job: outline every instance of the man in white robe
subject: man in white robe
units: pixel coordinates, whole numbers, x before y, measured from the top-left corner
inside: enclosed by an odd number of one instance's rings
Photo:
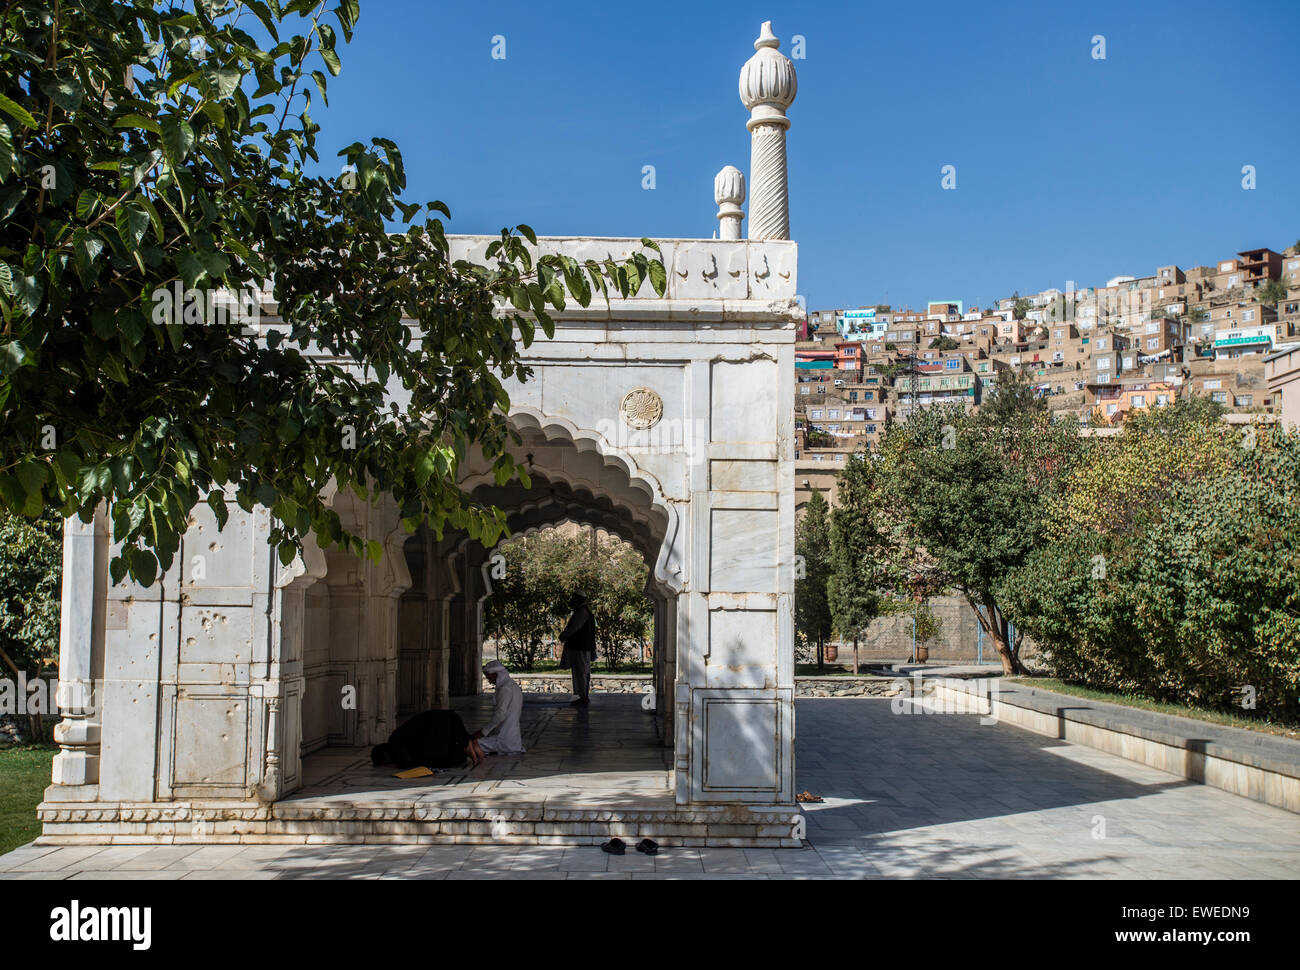
[[[510,676],[504,665],[494,659],[483,667],[483,672],[495,688],[494,713],[490,722],[472,736],[484,753],[524,753],[520,729],[520,720],[523,704],[522,689]]]

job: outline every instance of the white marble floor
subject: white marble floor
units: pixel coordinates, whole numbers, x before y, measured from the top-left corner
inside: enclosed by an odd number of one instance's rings
[[[673,805],[670,783],[671,750],[660,745],[653,716],[640,709],[639,698],[633,695],[593,695],[590,708],[569,707],[569,695],[526,694],[521,730],[526,751],[524,755],[490,755],[476,768],[451,769],[425,778],[406,780],[394,778],[394,769],[372,767],[369,747],[326,748],[303,759],[304,787],[285,803],[336,804],[340,802],[438,802],[477,807],[562,801],[580,805],[596,801],[609,807]],[[470,732],[490,719],[492,695],[456,699],[454,703]]]

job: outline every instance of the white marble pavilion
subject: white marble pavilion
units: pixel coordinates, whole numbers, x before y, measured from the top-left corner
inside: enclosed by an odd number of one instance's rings
[[[150,588],[110,583],[107,517],[66,527],[59,701],[63,711],[53,778],[40,809],[45,842],[599,841],[613,834],[680,844],[789,845],[801,833],[794,793],[793,561],[794,557],[793,398],[797,248],[789,238],[785,139],[796,74],[766,23],[739,81],[751,133],[749,239],[741,232],[747,179],[730,165],[714,180],[721,239],[660,239],[669,289],[558,312],[554,340],[538,340],[527,352],[534,379],[506,386],[532,486],[497,486],[485,463],[470,464],[462,488],[507,511],[514,532],[572,520],[605,528],[634,544],[651,567],[646,593],[654,601],[654,698],[645,703],[672,755],[660,791],[637,788],[588,798],[571,786],[547,790],[535,767],[527,791],[438,784],[436,799],[418,786],[375,791],[335,788],[327,799],[303,799],[305,766],[383,741],[404,715],[481,693],[482,607],[491,590],[488,549],[464,534],[406,533],[392,502],[336,493],[333,506],[362,537],[380,540],[386,553],[378,565],[308,542],[303,557],[283,569],[267,542],[269,511],[231,509],[223,530],[201,503],[171,572]],[[637,239],[545,238],[537,249],[587,259],[621,258],[640,247]],[[454,237],[454,258],[482,258],[488,237]],[[197,553],[207,557],[203,579],[184,568]],[[355,687],[355,707],[340,702]]]

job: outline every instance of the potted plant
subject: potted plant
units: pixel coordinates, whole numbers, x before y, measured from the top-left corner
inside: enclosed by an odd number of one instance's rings
[[[929,650],[929,641],[935,639],[940,635],[942,628],[942,620],[933,613],[928,604],[919,604],[916,615],[916,662],[921,663],[928,662]]]

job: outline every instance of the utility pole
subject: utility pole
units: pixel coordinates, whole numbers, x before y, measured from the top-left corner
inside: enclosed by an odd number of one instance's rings
[[[917,628],[917,608],[914,606],[912,621],[912,638],[911,653],[908,662],[912,664],[916,663],[916,650]]]
[[[910,373],[911,397],[912,398],[910,415],[914,415],[917,403],[917,351],[915,343],[911,352],[909,369]]]

